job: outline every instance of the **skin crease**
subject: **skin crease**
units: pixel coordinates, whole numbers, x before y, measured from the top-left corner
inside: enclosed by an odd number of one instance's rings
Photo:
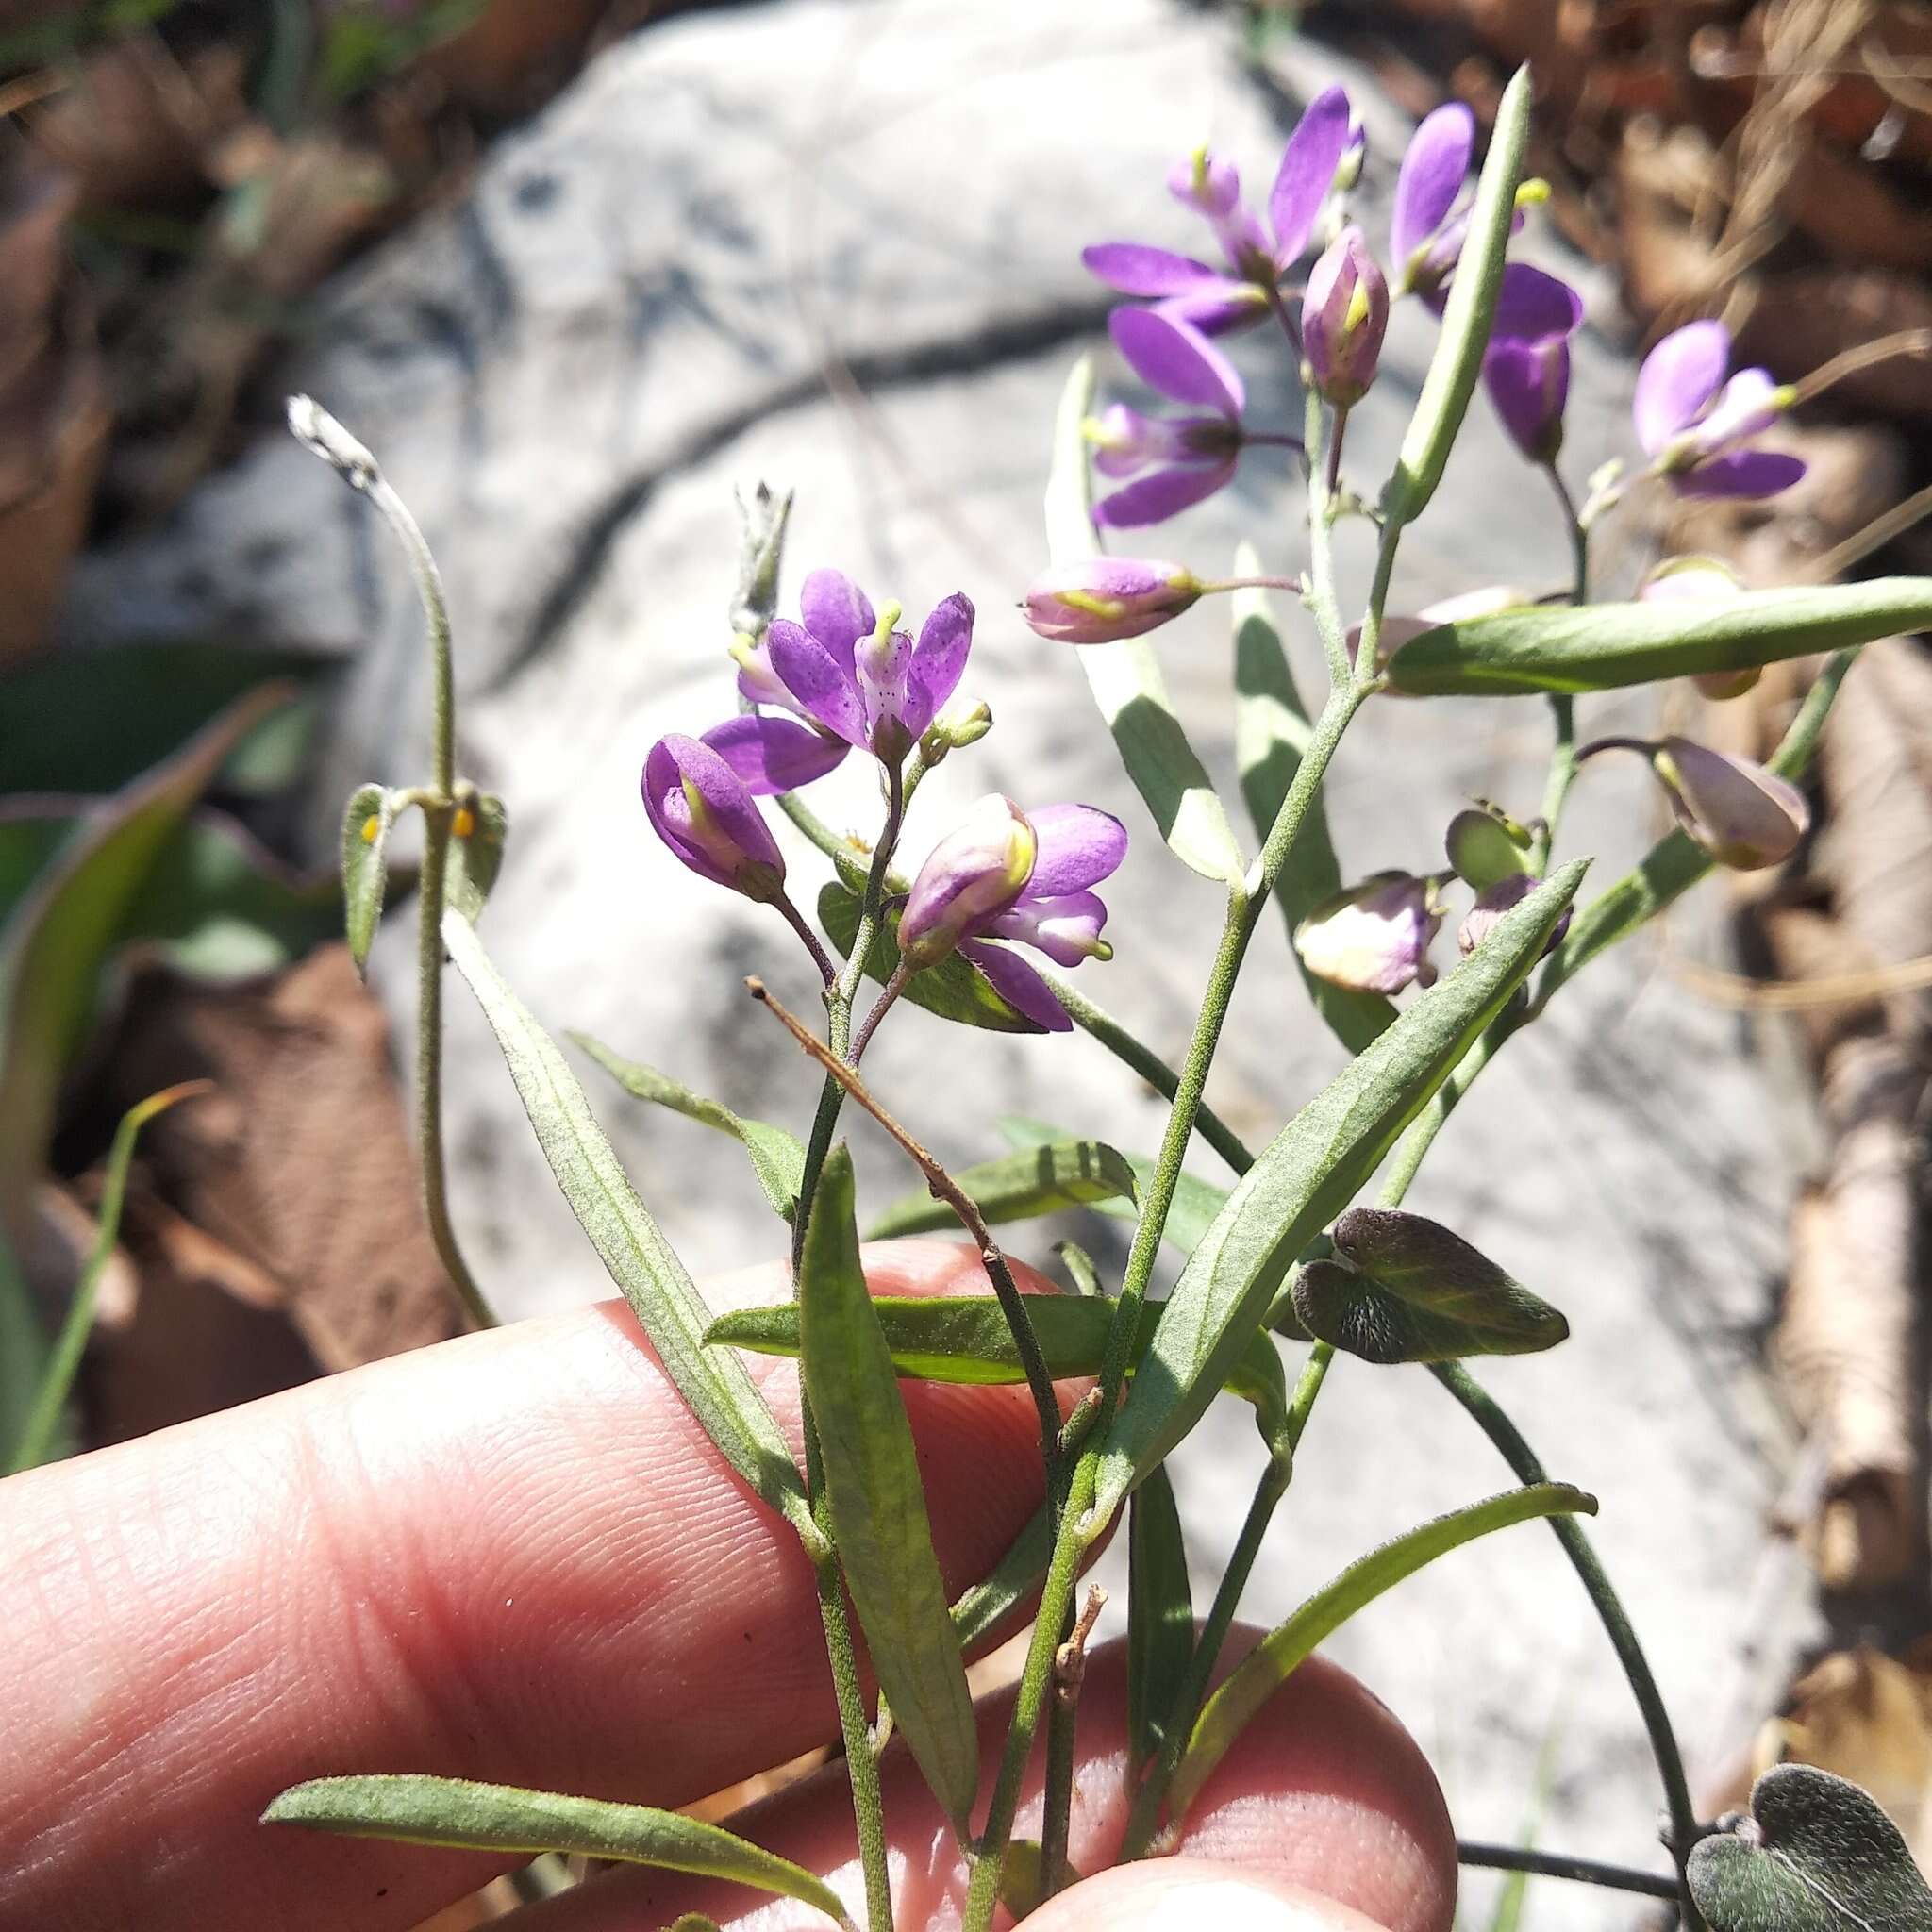
[[[837,1736],[809,1569],[791,1531],[751,1496],[703,1437],[620,1304],[604,1304],[387,1361],[0,1484],[0,1923],[59,1932],[408,1927],[504,1867],[502,1859],[258,1826],[260,1808],[290,1782],[345,1770],[440,1772],[676,1807]],[[1271,1849],[1306,1791],[1333,1791],[1337,1767],[1403,1786],[1423,1917],[1389,1905],[1395,1932],[1441,1932],[1455,1860],[1432,1779],[1395,1722],[1346,1678],[1358,1706],[1302,1738],[1303,1766],[1231,1757],[1196,1815],[1226,1818],[1229,1837],[1200,1845],[1277,1877],[1307,1878]],[[948,1586],[956,1591],[996,1562],[1041,1496],[1035,1417],[1024,1389],[955,1389],[903,1384]],[[874,1292],[987,1292],[977,1256],[955,1243],[918,1241],[867,1251]],[[1360,1833],[1363,1807],[1304,1816],[1299,1858],[1345,1866],[1383,1859],[1391,1839]],[[791,1364],[745,1357],[789,1436],[797,1437],[797,1380]],[[779,1299],[785,1276],[771,1267],[707,1285],[717,1307]],[[1085,1782],[1106,1782],[1106,1693],[1097,1681],[1082,1721]]]

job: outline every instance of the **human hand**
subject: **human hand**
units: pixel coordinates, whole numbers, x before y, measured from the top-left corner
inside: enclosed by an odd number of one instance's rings
[[[335,1772],[415,1771],[519,1783],[671,1807],[686,1805],[838,1737],[810,1568],[791,1531],[750,1495],[711,1448],[620,1304],[605,1304],[398,1357],[0,1484],[0,1924],[52,1932],[406,1928],[504,1870],[504,1859],[260,1826],[258,1814],[288,1784]],[[1455,1842],[1434,1777],[1398,1722],[1345,1674],[1316,1659],[1295,1674],[1211,1778],[1189,1818],[1179,1857],[1102,1872],[1030,1918],[1025,1932],[1214,1924],[1216,1932],[1446,1932],[1455,1896]],[[1025,1390],[904,1384],[947,1585],[959,1590],[996,1562],[1041,1498],[1036,1424]],[[605,1875],[522,1915],[533,1932],[653,1932],[687,1909],[762,1928],[824,1925],[808,1907],[635,1868]],[[1082,1702],[1071,1857],[1083,1873],[1105,1867],[1124,1823],[1124,1668],[1115,1647],[1092,1657]],[[884,1766],[902,1926],[955,1924],[964,1872],[916,1773],[895,1749]],[[857,1893],[851,1814],[836,1765],[762,1809],[756,1836]],[[867,1251],[875,1292],[985,1292],[971,1249],[921,1241]],[[791,1364],[746,1360],[795,1441],[798,1385]],[[779,1272],[761,1268],[710,1286],[719,1307],[775,1299]],[[1038,1830],[1038,1776],[1020,1815],[1019,1833]]]

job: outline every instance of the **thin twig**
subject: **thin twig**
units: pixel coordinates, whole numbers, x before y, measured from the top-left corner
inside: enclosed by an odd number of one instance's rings
[[[1675,1902],[1680,1895],[1675,1879],[1586,1858],[1520,1847],[1458,1840],[1457,1853],[1459,1864],[1573,1880]]]
[[[1011,1269],[977,1206],[929,1151],[874,1097],[858,1072],[837,1055],[773,995],[761,980],[754,975],[745,981],[748,991],[774,1014],[803,1050],[892,1137],[921,1172],[932,1195],[951,1207],[976,1244],[1013,1336],[1039,1416],[1044,1462],[1050,1486],[1057,1464],[1061,1421],[1051,1375]]]

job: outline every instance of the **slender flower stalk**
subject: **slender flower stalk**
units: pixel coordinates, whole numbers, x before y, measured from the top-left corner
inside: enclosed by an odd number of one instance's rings
[[[432,687],[431,781],[413,794],[423,817],[425,838],[417,892],[418,922],[416,1077],[418,1145],[422,1195],[432,1241],[473,1328],[493,1327],[497,1321],[461,1251],[450,1211],[442,1128],[442,1027],[441,985],[444,958],[441,930],[451,847],[458,812],[455,750],[455,703],[450,624],[439,569],[416,519],[381,473],[372,453],[311,399],[295,395],[287,405],[289,425],[296,438],[371,501],[399,541],[409,564],[425,621]]]

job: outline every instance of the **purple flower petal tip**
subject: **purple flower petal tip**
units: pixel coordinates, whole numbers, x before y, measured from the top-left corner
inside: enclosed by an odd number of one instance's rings
[[[1399,291],[1411,286],[1415,258],[1447,220],[1467,178],[1474,144],[1474,118],[1468,106],[1454,101],[1435,109],[1420,124],[1400,163],[1391,213],[1391,254]]]
[[[1159,393],[1179,401],[1211,408],[1231,422],[1239,420],[1245,405],[1244,386],[1238,373],[1223,353],[1191,323],[1172,312],[1155,308],[1121,308],[1109,317],[1109,335],[1135,374]]]
[[[1329,194],[1351,137],[1351,109],[1347,95],[1341,86],[1330,86],[1311,101],[1291,135],[1271,192],[1269,208],[1275,266],[1283,271],[1307,252],[1323,207]]]
[[[719,754],[752,797],[772,796],[801,788],[826,774],[841,761],[850,748],[845,741],[791,721],[747,713],[705,732],[701,741]]]

